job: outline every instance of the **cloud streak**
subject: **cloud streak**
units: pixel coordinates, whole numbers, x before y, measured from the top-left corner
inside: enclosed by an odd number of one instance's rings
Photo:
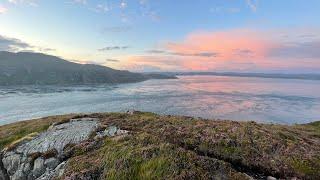
[[[72,3],[83,4],[83,5],[87,4],[87,0],[73,0],[71,1]]]
[[[108,5],[102,4],[97,4],[99,5],[95,5],[97,6],[92,10],[98,13],[106,13],[110,11],[111,9]]]
[[[12,38],[7,37],[0,35],[0,50],[3,51],[16,51],[28,49],[33,48],[33,46],[18,39]]]
[[[116,59],[115,59],[106,59],[107,63],[108,62],[116,63],[120,61]]]
[[[155,54],[169,55],[176,56],[187,56],[204,57],[217,57],[218,55],[218,53],[212,52],[204,52],[190,53],[174,52],[172,52],[164,50],[150,50],[145,52],[148,52],[146,53]]]
[[[97,50],[102,52],[105,51],[120,50],[124,50],[129,48],[129,46],[109,46],[105,47]]]
[[[103,27],[101,31],[103,33],[116,33],[127,32],[131,30],[133,28],[130,26],[106,26],[108,27]]]
[[[317,40],[306,42],[299,42],[287,43],[280,46],[276,48],[270,50],[270,56],[286,58],[288,57],[292,58],[303,59],[319,59],[320,62],[320,39],[318,40]]]
[[[217,14],[222,13],[231,13],[231,14],[235,13],[239,13],[241,11],[240,8],[231,7],[229,8],[222,7],[216,6],[218,7],[214,7],[210,8],[210,12],[213,13],[219,13]]]
[[[246,2],[249,8],[254,12],[258,11],[257,10],[258,2],[258,0],[246,0]]]
[[[16,4],[16,5],[21,4],[26,4],[30,6],[38,6],[37,0],[8,0],[9,3]]]
[[[0,51],[4,51],[17,52],[21,51],[30,52],[42,52],[46,53],[54,51],[56,51],[56,49],[45,47],[35,46],[21,40],[20,39],[12,38],[0,35]]]

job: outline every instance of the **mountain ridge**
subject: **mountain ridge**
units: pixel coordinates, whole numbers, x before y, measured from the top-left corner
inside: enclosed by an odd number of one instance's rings
[[[14,53],[5,51],[0,51],[0,85],[75,85],[90,84],[113,83],[128,83],[139,82],[151,79],[168,79],[175,78],[174,76],[164,75],[147,74],[135,73],[124,70],[116,70],[105,66],[90,64],[80,64],[68,61],[58,57],[41,53],[21,52]]]

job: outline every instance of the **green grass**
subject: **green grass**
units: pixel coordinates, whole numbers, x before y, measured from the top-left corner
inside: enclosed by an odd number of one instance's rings
[[[7,146],[7,150],[9,150],[9,151],[14,149],[22,143],[28,141],[32,140],[34,137],[38,136],[38,133],[36,132],[34,132],[29,134],[25,136],[24,136],[21,138],[12,142],[8,145]]]
[[[169,154],[166,145],[162,144],[156,145],[150,144],[153,138],[145,134],[138,136],[139,140],[132,136],[119,141],[116,141],[108,139],[105,144],[103,148],[103,154],[104,158],[105,168],[104,174],[106,179],[128,179],[129,176],[131,180],[132,179],[157,179],[161,178],[164,179],[166,174],[169,174],[170,165],[174,164],[169,157],[164,156]]]
[[[64,119],[69,119],[74,116],[72,115],[67,115],[63,116],[53,116],[45,118],[37,119],[38,120],[24,121],[12,124],[1,126],[0,127],[0,150],[1,150],[12,143],[28,135],[29,134],[42,132],[48,129],[48,127],[54,122],[58,122],[66,120]]]
[[[195,152],[186,150],[173,144],[162,142],[159,138],[147,133],[139,133],[119,138],[106,138],[104,144],[98,149],[91,153],[85,154],[71,158],[69,161],[65,177],[79,178],[76,172],[87,172],[96,173],[96,176],[102,177],[102,179],[108,179],[121,180],[130,179],[134,180],[139,179],[193,179],[196,177],[200,179],[223,179],[227,178],[238,179],[247,179],[243,174],[237,172],[228,165],[228,163],[215,159],[199,156]],[[100,172],[96,170],[100,168]]]
[[[315,161],[317,162],[313,162],[309,160],[305,160],[301,159],[293,158],[291,162],[291,164],[297,173],[304,174],[311,178],[312,179],[317,179],[319,175],[320,162],[320,158]]]
[[[16,132],[11,132],[9,136],[1,137],[0,142],[0,150],[9,145],[13,143],[22,139],[28,135],[31,134],[38,132],[41,132],[45,130],[49,127],[49,124],[37,127],[30,128],[32,127],[21,127],[21,129]]]
[[[302,179],[320,179],[320,122],[315,122],[310,124],[289,126],[283,125],[261,124],[250,122],[219,121],[211,120],[198,120],[193,118],[176,116],[162,116],[151,113],[138,112],[131,115],[120,113],[97,113],[89,115],[80,115],[58,116],[18,123],[0,127],[0,149],[33,132],[41,132],[54,122],[65,122],[74,117],[81,117],[86,116],[99,118],[101,122],[101,128],[113,125],[130,132],[128,136],[101,139],[103,143],[98,146],[88,147],[87,143],[70,146],[73,151],[72,157],[69,159],[64,178],[79,179],[85,177],[91,179],[99,178],[108,179],[227,179],[247,179],[243,172],[254,170],[260,173],[280,178],[295,177]]]

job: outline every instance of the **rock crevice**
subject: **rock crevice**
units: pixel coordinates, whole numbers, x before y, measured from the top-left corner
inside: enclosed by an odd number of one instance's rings
[[[1,151],[0,156],[0,180],[9,180],[9,177],[7,171],[4,166],[2,161],[3,155]]]

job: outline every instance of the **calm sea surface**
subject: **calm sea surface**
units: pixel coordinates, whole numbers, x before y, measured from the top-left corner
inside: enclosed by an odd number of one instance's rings
[[[0,87],[0,125],[28,119],[37,118],[52,115],[82,112],[80,113],[99,112],[116,112],[134,109],[134,110],[147,111],[163,114],[182,115],[207,118],[213,118],[237,120],[252,120],[260,122],[269,122],[285,124],[303,123],[320,120],[320,81],[258,78],[209,76],[181,76],[177,80],[151,80],[139,83],[115,85],[83,86],[74,86],[70,87],[52,86],[38,87],[34,86]]]

